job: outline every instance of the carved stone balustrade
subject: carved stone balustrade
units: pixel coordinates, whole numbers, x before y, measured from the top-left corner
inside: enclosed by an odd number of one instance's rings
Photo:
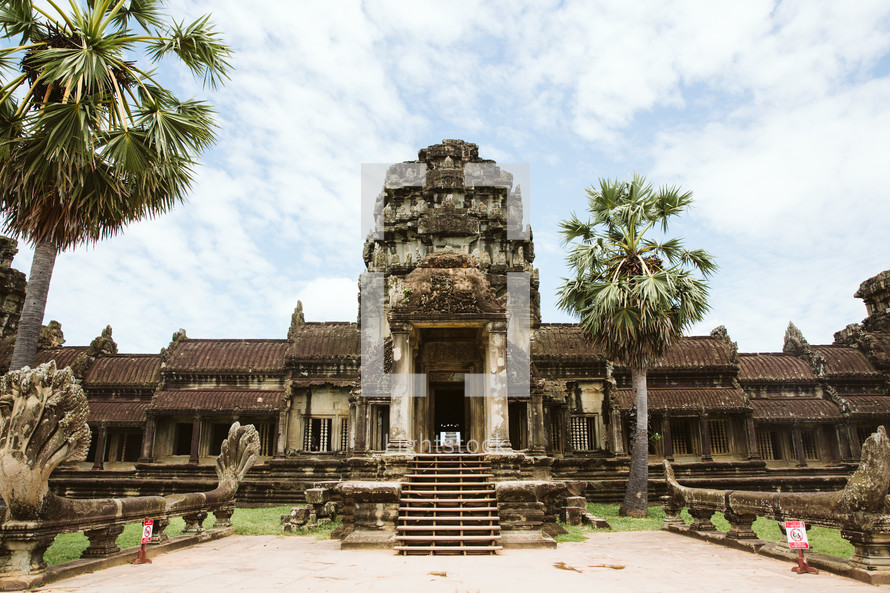
[[[685,487],[678,483],[669,460],[664,461],[668,494],[662,498],[665,515],[663,530],[700,534],[715,530],[710,518],[716,512],[722,512],[731,526],[724,538],[738,540],[757,540],[751,525],[758,515],[781,522],[793,520],[804,521],[808,526],[820,526],[839,529],[843,538],[851,542],[855,551],[849,562],[851,576],[874,583],[890,583],[890,439],[882,425],[863,445],[860,464],[842,491],[812,493],[735,491]],[[687,528],[678,515],[685,506],[695,521]],[[872,573],[884,573],[875,578],[868,577]]]

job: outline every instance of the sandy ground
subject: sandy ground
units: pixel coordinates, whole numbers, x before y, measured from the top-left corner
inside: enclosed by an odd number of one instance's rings
[[[59,581],[38,589],[45,592],[162,593],[296,592],[309,591],[341,592],[434,593],[517,592],[532,591],[543,593],[592,591],[607,592],[800,592],[813,593],[826,592],[889,591],[890,587],[876,587],[823,572],[818,575],[797,575],[791,572],[791,564],[664,532],[599,533],[584,542],[560,544],[556,550],[504,550],[499,556],[473,557],[401,557],[389,551],[340,551],[338,541],[315,541],[308,537],[234,536],[154,558],[152,565],[127,565]]]

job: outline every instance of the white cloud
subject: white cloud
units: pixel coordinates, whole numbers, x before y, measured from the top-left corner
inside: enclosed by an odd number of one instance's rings
[[[622,177],[637,167],[657,182],[678,181],[695,190],[698,201],[696,244],[724,252],[714,290],[714,321],[724,320],[742,346],[778,343],[789,318],[819,339],[861,317],[861,305],[849,296],[862,279],[880,270],[888,210],[884,194],[889,82],[869,71],[890,49],[887,2],[772,2],[716,3],[703,0],[671,3],[559,2],[411,2],[276,3],[273,10],[234,0],[171,3],[170,13],[193,17],[209,11],[236,51],[232,81],[214,93],[202,89],[181,69],[163,71],[188,95],[210,96],[220,112],[221,141],[208,156],[189,202],[160,219],[131,226],[123,236],[59,258],[47,315],[61,320],[71,343],[85,344],[109,322],[125,351],[157,351],[180,325],[196,336],[284,336],[295,301],[302,297],[308,319],[354,319],[362,240],[359,223],[360,163],[410,161],[423,146],[451,136],[478,142],[483,157],[532,164],[532,222],[536,235],[546,320],[560,318],[551,308],[561,257],[555,223],[583,203],[583,187],[601,176]],[[29,266],[24,253],[16,261],[21,270]]]

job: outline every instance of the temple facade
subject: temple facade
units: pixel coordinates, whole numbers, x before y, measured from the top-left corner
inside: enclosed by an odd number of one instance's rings
[[[521,190],[495,162],[478,158],[478,146],[455,139],[420,150],[418,159],[390,167],[375,208],[376,225],[365,242],[358,322],[306,322],[299,304],[284,339],[199,339],[178,331],[159,354],[119,354],[109,327],[88,346],[66,346],[58,327],[48,327],[36,360],[73,368],[89,399],[93,439],[89,461],[57,469],[52,486],[71,495],[124,492],[161,493],[188,489],[212,475],[212,461],[233,420],[256,425],[262,456],[238,495],[254,502],[290,502],[306,485],[323,480],[398,478],[402,459],[443,446],[491,454],[496,478],[562,478],[588,481],[588,499],[612,499],[622,493],[629,463],[630,434],[636,420],[629,371],[591,346],[576,324],[542,324],[532,232],[522,224]],[[855,296],[864,300],[869,317],[836,333],[833,345],[812,345],[790,324],[782,353],[740,353],[725,328],[681,339],[648,374],[650,453],[654,476],[662,459],[672,459],[683,476],[724,484],[792,488],[829,487],[845,478],[858,461],[864,438],[890,419],[890,270],[863,282]],[[8,366],[17,318],[25,291],[24,275],[9,267],[15,243],[6,242],[0,264],[2,331],[0,361]]]

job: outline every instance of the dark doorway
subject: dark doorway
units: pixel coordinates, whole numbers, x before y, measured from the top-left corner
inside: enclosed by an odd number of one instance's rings
[[[465,421],[464,392],[463,386],[457,387],[440,387],[435,389],[435,416],[434,420],[435,436],[438,438],[442,432],[460,432],[462,442],[467,438]]]

